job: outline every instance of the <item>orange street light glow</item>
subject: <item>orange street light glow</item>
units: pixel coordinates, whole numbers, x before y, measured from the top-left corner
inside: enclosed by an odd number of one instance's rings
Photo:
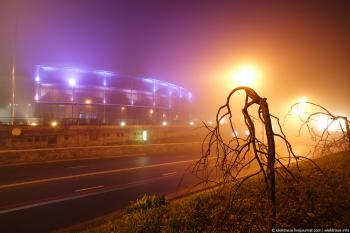
[[[238,68],[234,74],[234,82],[240,86],[246,86],[251,87],[255,85],[257,81],[258,74],[258,70],[255,68],[251,66],[241,66],[239,69]]]
[[[328,130],[326,131],[332,132],[341,131],[345,129],[345,123],[343,119],[334,120],[334,121],[329,117],[325,115],[318,115],[316,119],[316,123],[318,127],[318,130],[321,131]]]
[[[306,107],[306,102],[308,102],[308,98],[306,97],[300,97],[297,101],[298,105],[295,106],[292,112],[293,115],[297,116],[301,116],[305,115],[306,108],[307,106]]]
[[[306,97],[301,97],[298,99],[298,103],[302,104],[300,105],[305,105],[306,103],[307,101],[308,103],[308,98]]]

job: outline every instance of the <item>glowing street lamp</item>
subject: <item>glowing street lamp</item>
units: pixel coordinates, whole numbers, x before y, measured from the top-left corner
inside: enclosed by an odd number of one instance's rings
[[[234,81],[240,86],[246,86],[250,87],[252,86],[256,83],[257,79],[258,73],[257,69],[251,66],[242,66],[235,72],[234,77]]]
[[[142,137],[143,141],[147,141],[148,139],[148,135],[146,130],[143,130],[142,135]]]
[[[127,124],[126,123],[125,121],[121,121],[120,124],[121,127],[123,127]]]
[[[328,130],[326,131],[332,132],[343,131],[341,130],[346,128],[344,119],[340,119],[332,120],[333,119],[326,115],[318,115],[316,118],[316,124],[318,128],[318,130],[322,132],[323,131]]]
[[[91,100],[90,99],[86,99],[85,102],[85,104],[91,104]]]
[[[298,100],[299,103],[303,105],[307,104],[305,103],[308,102],[308,98],[306,97],[300,97]]]
[[[68,81],[69,86],[74,87],[76,84],[76,80],[74,78],[70,78]]]
[[[307,97],[300,97],[297,102],[298,103],[295,107],[292,112],[293,115],[301,117],[302,116],[305,114],[306,106],[306,104],[308,101]]]
[[[37,74],[35,78],[35,80],[38,84],[40,81],[40,76]]]
[[[58,125],[57,121],[52,121],[51,124],[52,127],[56,127]]]
[[[329,127],[329,118],[327,116],[323,115],[319,115],[319,117],[318,115],[316,119],[316,123],[318,127],[319,132],[320,131],[323,131]]]
[[[162,127],[163,125],[164,127],[168,125],[167,121],[163,121],[162,123]]]

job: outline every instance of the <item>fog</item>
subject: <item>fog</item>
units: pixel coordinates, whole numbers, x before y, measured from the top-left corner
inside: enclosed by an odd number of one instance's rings
[[[305,96],[310,100],[321,104],[335,112],[350,115],[349,98],[350,40],[349,1],[306,1],[279,2],[245,1],[104,1],[91,0],[87,1],[38,0],[16,1],[0,0],[0,107],[5,110],[10,100],[10,84],[12,56],[16,51],[18,102],[27,102],[31,99],[30,90],[36,64],[110,70],[134,75],[149,76],[181,85],[193,92],[194,100],[194,115],[201,120],[213,119],[217,108],[224,102],[227,94],[238,85],[233,81],[233,71],[242,64],[249,64],[259,69],[259,76],[253,86],[261,96],[267,97],[272,113],[282,116],[287,112],[289,106],[301,96]],[[16,41],[16,50],[12,49]]]

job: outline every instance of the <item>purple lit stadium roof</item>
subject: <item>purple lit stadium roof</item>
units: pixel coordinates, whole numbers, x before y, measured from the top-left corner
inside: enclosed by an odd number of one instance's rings
[[[36,92],[34,98],[36,102],[55,103],[75,103],[80,104],[84,103],[87,98],[93,99],[92,103],[96,104],[123,105],[129,105],[151,107],[167,108],[172,109],[175,102],[192,102],[192,93],[184,88],[180,86],[167,82],[148,77],[133,77],[115,72],[102,70],[87,70],[78,68],[66,67],[55,67],[38,65],[36,71],[35,79],[36,85]]]

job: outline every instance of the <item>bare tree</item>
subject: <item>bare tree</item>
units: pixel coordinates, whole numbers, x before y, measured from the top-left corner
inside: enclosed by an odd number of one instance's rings
[[[307,116],[303,117],[303,114],[297,114],[298,118],[301,122],[299,130],[299,135],[301,135],[301,132],[305,127],[312,139],[316,142],[313,150],[313,154],[322,154],[334,152],[340,150],[350,149],[350,134],[349,121],[346,116],[332,114],[329,110],[322,106],[318,104],[311,102],[299,102],[292,105],[286,116],[286,117],[292,115],[293,111],[299,112],[298,110],[306,105],[315,108]],[[315,129],[319,117],[323,117],[325,120],[325,125],[318,127],[320,130]],[[333,132],[330,131],[330,127],[335,124],[338,124],[341,134]],[[341,124],[341,121],[344,122],[344,125]]]
[[[261,97],[252,89],[248,87],[238,87],[231,91],[227,98],[226,103],[220,107],[216,115],[216,126],[211,126],[205,123],[203,124],[209,131],[204,140],[202,146],[202,155],[192,171],[205,183],[215,183],[221,185],[231,185],[230,202],[231,207],[236,200],[236,195],[243,183],[252,178],[258,176],[262,176],[264,181],[263,184],[264,188],[261,192],[256,194],[257,197],[266,197],[268,201],[267,226],[265,229],[269,232],[276,226],[276,174],[284,178],[296,179],[290,169],[292,162],[295,162],[298,168],[298,162],[303,158],[307,158],[295,155],[290,144],[283,131],[279,119],[275,116],[270,114],[267,99]],[[244,105],[241,111],[244,120],[244,124],[249,132],[245,137],[239,137],[233,121],[234,114],[232,110],[233,105],[232,97],[239,92],[243,92],[245,96],[245,100]],[[275,138],[283,141],[286,148],[285,157],[275,152]],[[263,125],[266,137],[267,143],[257,137],[256,126],[259,121]],[[232,134],[232,138],[228,139],[223,136],[224,126],[220,124],[223,119],[228,119],[229,130]],[[249,167],[256,168],[253,172],[244,173]],[[251,110],[255,107],[257,117],[253,117]],[[277,130],[273,130],[272,121],[276,122]]]

